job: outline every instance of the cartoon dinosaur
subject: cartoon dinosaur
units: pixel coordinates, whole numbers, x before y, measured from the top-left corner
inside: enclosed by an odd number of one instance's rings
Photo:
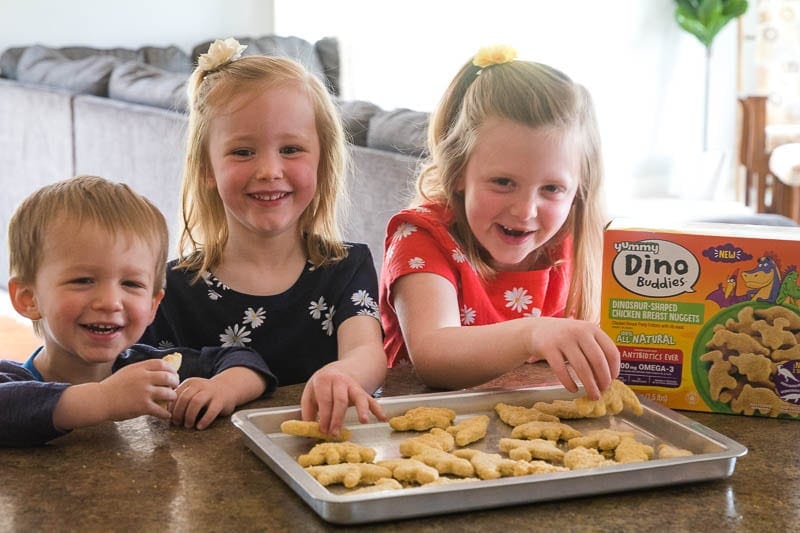
[[[742,272],[742,278],[747,288],[752,300],[771,302],[775,302],[779,292],[781,283],[780,272],[774,254],[768,253],[758,259],[757,265],[753,269]]]
[[[780,304],[790,304],[797,306],[800,295],[800,285],[798,285],[798,273],[796,265],[791,265],[784,274],[775,303]]]
[[[737,282],[739,274],[738,268],[728,276],[724,283],[719,283],[718,288],[707,295],[705,299],[716,302],[721,308],[730,306],[750,299],[748,293],[737,294]]]

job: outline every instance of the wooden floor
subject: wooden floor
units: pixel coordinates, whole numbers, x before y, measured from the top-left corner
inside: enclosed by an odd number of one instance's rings
[[[40,341],[34,334],[31,325],[6,316],[0,316],[0,359],[9,359],[20,362],[25,361],[35,348],[41,345]]]

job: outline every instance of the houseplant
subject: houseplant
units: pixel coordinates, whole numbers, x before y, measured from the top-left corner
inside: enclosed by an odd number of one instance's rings
[[[675,18],[680,27],[687,32],[693,35],[704,45],[706,54],[704,90],[703,151],[708,151],[708,126],[710,71],[712,44],[717,34],[732,20],[744,14],[749,6],[747,0],[676,0]]]

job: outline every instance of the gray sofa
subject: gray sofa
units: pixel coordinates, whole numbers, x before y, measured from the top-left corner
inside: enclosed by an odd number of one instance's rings
[[[8,49],[0,57],[0,191],[0,227],[5,229],[14,209],[22,199],[42,185],[78,174],[93,174],[128,183],[156,203],[168,219],[174,245],[178,231],[178,206],[186,121],[184,85],[198,54],[207,49],[210,42],[200,43],[188,54],[175,47],[101,50],[82,47],[54,49],[35,45]],[[373,251],[376,267],[380,269],[385,225],[392,213],[405,206],[413,193],[414,174],[423,154],[427,114],[404,109],[384,110],[368,102],[338,100],[339,51],[335,39],[327,38],[313,44],[294,37],[267,36],[258,38],[239,38],[249,46],[247,52],[288,56],[298,60],[323,79],[339,104],[348,137],[351,159],[348,175],[350,207],[345,220],[345,235],[348,240],[367,243]],[[0,250],[0,286],[4,286],[8,276],[8,253],[4,244]]]

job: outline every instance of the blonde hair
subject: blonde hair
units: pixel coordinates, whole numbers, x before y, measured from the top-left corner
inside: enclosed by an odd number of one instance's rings
[[[126,184],[113,182],[97,176],[82,175],[44,186],[26,198],[14,211],[8,226],[9,264],[10,275],[17,278],[23,283],[34,283],[44,256],[43,244],[48,231],[56,224],[74,224],[76,228],[86,224],[94,224],[116,237],[121,234],[136,237],[156,251],[156,259],[153,295],[164,289],[169,240],[167,224],[163,215],[157,207],[144,197],[136,193]],[[33,326],[36,332],[41,333],[36,320]]]
[[[580,181],[570,213],[561,230],[540,250],[547,257],[562,243],[567,235],[572,235],[574,265],[565,314],[590,320],[599,319],[599,277],[601,270],[602,231],[605,220],[601,190],[602,162],[599,133],[591,97],[585,88],[554,68],[534,62],[515,61],[479,68],[470,61],[464,65],[451,83],[432,116],[428,134],[429,157],[417,180],[417,197],[413,204],[429,201],[442,205],[452,210],[454,217],[449,229],[484,280],[496,274],[489,264],[490,257],[470,232],[466,218],[463,195],[457,192],[458,182],[464,171],[476,142],[478,128],[490,117],[511,120],[533,128],[544,128],[567,135],[574,134],[580,154]]]
[[[318,268],[346,258],[347,250],[342,240],[337,216],[342,207],[345,168],[347,159],[344,134],[338,112],[328,92],[319,80],[298,63],[287,58],[264,56],[248,56],[224,64],[211,71],[196,68],[188,82],[189,112],[186,160],[183,173],[181,215],[183,227],[178,246],[179,262],[178,267],[197,271],[194,281],[200,278],[201,273],[218,265],[228,238],[228,230],[223,203],[216,189],[207,185],[213,177],[208,148],[210,126],[218,111],[238,94],[291,85],[296,86],[307,95],[314,109],[317,134],[320,141],[320,157],[315,196],[300,218],[299,229],[304,240],[307,257]]]

